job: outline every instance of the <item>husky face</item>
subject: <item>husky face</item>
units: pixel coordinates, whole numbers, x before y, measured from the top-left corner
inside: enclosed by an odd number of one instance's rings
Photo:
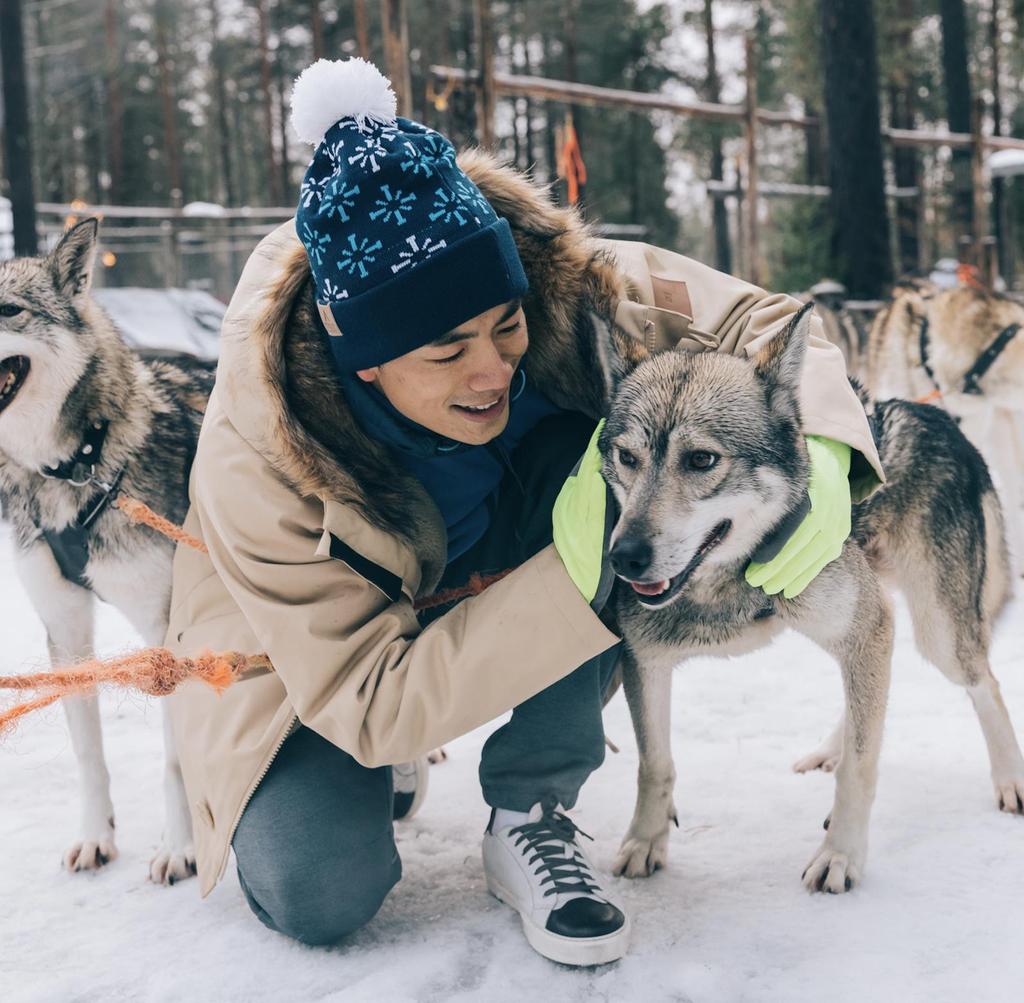
[[[665,351],[651,356],[634,340],[594,318],[611,402],[608,418],[599,442],[605,479],[618,501],[620,515],[611,538],[610,558],[617,574],[632,586],[641,605],[654,609],[668,605],[691,583],[727,566],[745,565],[759,545],[797,505],[806,492],[807,470],[797,401],[800,376],[809,330],[808,307],[749,361],[722,354]]]
[[[51,460],[60,449],[56,431],[61,408],[85,372],[93,353],[90,328],[82,315],[88,295],[97,233],[97,221],[89,218],[71,229],[47,258],[23,258],[0,264],[0,451],[26,466],[34,467]]]

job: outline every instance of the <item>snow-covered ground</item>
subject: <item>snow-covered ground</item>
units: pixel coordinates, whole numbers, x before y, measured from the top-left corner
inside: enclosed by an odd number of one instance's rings
[[[837,669],[807,642],[788,635],[766,652],[740,660],[692,662],[676,674],[674,721],[681,828],[672,835],[670,868],[648,880],[611,882],[633,916],[635,938],[627,959],[597,971],[572,971],[546,962],[528,948],[512,912],[486,895],[478,844],[486,816],[475,775],[484,728],[449,745],[450,761],[434,769],[425,809],[398,835],[406,875],[372,924],[334,950],[303,948],[264,929],[248,911],[233,873],[203,902],[194,880],[166,889],[144,880],[161,825],[159,712],[154,701],[110,691],[102,699],[121,857],[97,875],[68,875],[59,868],[60,853],[75,834],[77,803],[75,765],[59,709],[48,709],[25,722],[0,748],[0,999],[6,1003],[92,1001],[428,1001],[475,1000],[742,1001],[907,1001],[991,1003],[1024,999],[1024,819],[1001,815],[994,806],[984,745],[968,699],[916,656],[903,609],[866,880],[846,897],[809,896],[798,882],[830,805],[833,779],[826,775],[796,776],[788,766],[831,726],[841,701]],[[607,868],[632,812],[636,753],[625,705],[620,695],[607,710],[607,734],[622,747],[587,784],[576,821],[596,838],[595,858]],[[0,540],[0,595],[5,655],[0,673],[24,671],[45,660],[44,633],[11,573],[6,536]],[[1024,729],[1024,604],[1019,599],[1000,625],[992,659],[1012,715]],[[105,607],[99,615],[98,644],[108,653],[137,643],[119,614]]]

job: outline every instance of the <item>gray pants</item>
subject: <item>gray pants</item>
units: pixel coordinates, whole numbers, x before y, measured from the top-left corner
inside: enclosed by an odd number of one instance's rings
[[[253,911],[266,926],[308,944],[330,944],[366,924],[401,877],[401,862],[393,839],[391,769],[370,769],[304,726],[287,740],[245,810],[233,840],[240,884]],[[603,693],[612,676],[619,651],[615,647],[513,709],[512,718],[489,737],[481,753],[480,780],[487,805],[523,811],[550,794],[567,808],[573,806],[585,780],[604,760],[604,739],[601,715]],[[550,510],[559,488],[586,445],[594,424],[574,415],[546,419],[523,442],[501,487],[488,532],[477,545],[447,568],[439,589],[465,582],[472,571],[494,571],[522,562],[550,541]],[[444,611],[435,609],[423,618],[424,624]]]

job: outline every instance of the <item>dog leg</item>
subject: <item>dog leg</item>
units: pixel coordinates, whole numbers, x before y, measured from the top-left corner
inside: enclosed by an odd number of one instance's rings
[[[165,813],[160,846],[149,863],[149,878],[155,883],[169,886],[196,874],[196,866],[192,822],[171,720],[169,704],[163,699],[161,706],[164,758],[163,788]],[[149,646],[162,645],[166,631],[166,600],[154,593],[151,604],[142,608],[124,601],[121,607]]]
[[[1021,511],[1022,497],[1022,458],[1019,454],[1018,429],[1019,413],[1003,408],[995,408],[990,433],[987,458],[1003,509],[1006,540],[1009,552],[1012,575],[1015,579],[1024,575],[1024,515]]]
[[[670,712],[672,667],[668,665],[639,666],[625,645],[620,660],[624,687],[638,743],[639,758],[638,796],[632,821],[613,865],[613,873],[633,878],[648,876],[666,864],[670,823],[679,824],[673,798],[675,772],[671,751]]]
[[[164,701],[161,707],[165,755],[164,786],[165,812],[165,823],[160,848],[150,862],[150,878],[154,883],[170,885],[196,874],[196,863],[191,818],[173,732],[168,704]]]
[[[848,635],[840,639],[819,636],[815,625],[805,633],[837,658],[841,667],[846,705],[841,754],[836,770],[836,791],[825,838],[803,872],[802,879],[807,890],[840,893],[850,890],[861,878],[866,860],[870,814],[875,792],[878,762],[891,669],[893,634],[893,618],[887,599],[882,595],[878,581],[873,578],[861,583],[861,591]]]
[[[117,857],[114,833],[114,813],[110,793],[110,777],[105,760],[98,699],[95,693],[62,699],[79,773],[81,794],[81,819],[79,837],[63,854],[63,864],[70,871],[95,870]],[[38,541],[26,550],[15,550],[17,574],[46,628],[49,657],[53,667],[66,665],[93,654],[93,598],[91,593],[63,578],[47,545]]]
[[[842,715],[832,731],[815,750],[795,762],[792,768],[794,772],[804,773],[819,769],[826,773],[833,772],[838,764],[842,752],[845,715]]]
[[[977,713],[988,751],[997,804],[1002,811],[1024,814],[1024,759],[1007,710],[987,657],[991,624],[1002,607],[1010,587],[1006,557],[999,534],[988,529],[999,525],[999,514],[994,495],[985,500],[986,551],[984,564],[985,578],[980,583],[964,577],[946,581],[941,589],[924,575],[916,575],[917,587],[903,586],[910,609],[918,650],[952,682],[966,689]],[[980,587],[982,596],[981,619],[977,615],[977,607],[973,599]],[[970,567],[968,560],[959,560],[962,566]]]
[[[998,683],[986,664],[986,670],[980,682],[967,688],[980,722],[990,757],[992,779],[999,808],[1010,813],[1024,814],[1024,760],[1006,707],[1001,696]]]

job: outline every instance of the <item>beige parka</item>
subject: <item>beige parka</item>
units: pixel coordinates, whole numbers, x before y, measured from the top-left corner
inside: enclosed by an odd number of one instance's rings
[[[194,823],[201,893],[206,896],[225,871],[231,839],[245,806],[288,734],[302,722],[368,766],[403,762],[491,720],[564,676],[617,641],[588,607],[550,546],[479,596],[468,599],[421,631],[412,601],[432,592],[445,565],[445,531],[440,514],[424,490],[383,445],[365,434],[349,413],[312,315],[313,299],[305,253],[289,221],[267,236],[249,258],[224,320],[217,378],[202,428],[190,481],[191,506],[184,529],[205,541],[209,555],[181,546],[175,557],[168,646],[182,656],[206,650],[267,654],[274,668],[257,669],[219,695],[201,682],[186,683],[172,697],[172,719]],[[582,343],[574,319],[585,305],[611,317],[650,348],[751,354],[783,326],[800,305],[790,298],[765,292],[675,253],[644,244],[596,240],[570,211],[551,206],[543,189],[478,151],[462,155],[459,163],[512,228],[531,286],[524,303],[531,343],[523,363],[534,386],[556,404],[598,418],[604,403],[594,346]],[[864,410],[847,382],[841,353],[822,338],[819,326],[807,356],[801,399],[804,431],[844,441],[854,449],[853,495],[862,497],[883,479]]]

